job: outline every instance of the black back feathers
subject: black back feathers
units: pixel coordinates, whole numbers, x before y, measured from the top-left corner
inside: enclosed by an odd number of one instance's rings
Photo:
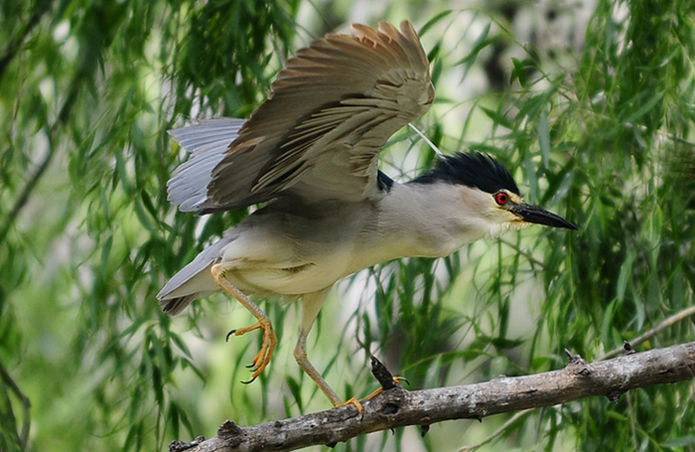
[[[413,183],[430,184],[438,182],[445,182],[453,184],[460,184],[477,188],[488,193],[496,193],[503,188],[515,194],[520,195],[517,185],[509,172],[496,160],[492,157],[478,152],[472,153],[458,153],[454,155],[441,157],[437,162],[435,168],[410,182]]]
[[[381,171],[378,171],[377,176],[377,182],[380,190],[384,191],[388,193],[390,192],[394,182],[391,178]]]

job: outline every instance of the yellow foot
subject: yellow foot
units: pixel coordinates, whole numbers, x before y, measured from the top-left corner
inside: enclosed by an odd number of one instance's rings
[[[359,400],[354,397],[345,402],[341,403],[335,404],[335,407],[338,407],[350,405],[354,405],[357,409],[359,414],[362,414],[363,410],[363,406],[361,402],[369,400],[377,396],[383,392],[383,388],[380,387],[372,393],[366,397]],[[400,385],[400,383],[408,380],[403,377],[394,376],[392,377],[395,384]]]
[[[242,382],[246,384],[253,382],[267,366],[269,363],[277,343],[277,339],[269,319],[265,318],[261,318],[257,323],[247,327],[230,331],[226,336],[227,341],[231,335],[240,336],[257,329],[263,329],[263,340],[261,349],[248,367],[253,370],[250,381]]]
[[[357,409],[359,414],[362,414],[363,410],[363,407],[359,400],[358,400],[354,397],[352,397],[352,398],[345,402],[341,403],[335,405],[335,407],[338,407],[350,405],[354,405]]]

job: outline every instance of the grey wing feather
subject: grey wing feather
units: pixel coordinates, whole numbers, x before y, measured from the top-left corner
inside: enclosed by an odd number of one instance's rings
[[[221,260],[224,248],[235,239],[236,235],[224,237],[204,250],[191,262],[173,276],[157,295],[162,310],[174,316],[180,313],[193,301],[220,290],[219,286],[215,282],[210,271],[210,267]]]
[[[240,129],[246,121],[241,119],[227,118],[219,118],[202,121],[201,123],[169,131],[169,133],[191,156],[188,161],[179,166],[167,184],[168,188],[168,199],[173,205],[178,205],[180,210],[184,212],[200,211],[199,206],[207,200],[208,185],[212,179],[212,171],[223,158],[230,145],[237,137]]]

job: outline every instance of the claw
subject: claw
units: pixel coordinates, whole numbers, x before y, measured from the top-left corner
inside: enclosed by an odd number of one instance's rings
[[[230,336],[234,335],[235,334],[237,330],[232,330],[228,332],[226,336],[225,341],[228,342]]]
[[[230,331],[227,335],[227,340],[231,335],[240,336],[260,328],[263,332],[263,342],[260,351],[246,367],[252,371],[251,380],[242,383],[248,384],[252,382],[256,379],[269,363],[275,347],[277,343],[277,339],[269,320],[265,318],[261,318],[257,323],[247,327]]]
[[[401,382],[405,382],[406,384],[410,386],[411,384],[407,378],[398,376],[394,376],[393,379],[396,384],[400,386]]]

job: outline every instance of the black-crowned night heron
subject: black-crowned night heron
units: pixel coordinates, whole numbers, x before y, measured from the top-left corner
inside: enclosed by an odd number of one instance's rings
[[[301,329],[294,353],[299,366],[312,378],[335,406],[341,401],[306,356],[306,339],[329,290],[336,281],[361,269],[392,259],[412,256],[437,257],[447,256],[468,243],[535,223],[576,230],[576,226],[548,211],[523,203],[519,191],[510,173],[491,157],[476,153],[440,157],[432,170],[406,184],[397,183],[378,170],[377,155],[392,134],[427,111],[434,100],[428,61],[416,32],[409,22],[402,22],[400,31],[390,24],[380,23],[378,31],[362,25],[353,25],[353,36],[330,34],[298,52],[280,73],[267,100],[247,119],[215,119],[169,132],[192,157],[177,169],[168,184],[169,200],[185,212],[212,213],[265,203],[200,254],[168,282],[158,295],[163,310],[175,316],[197,299],[225,289],[258,319],[258,323],[232,332],[237,336],[258,329],[263,331],[263,345],[252,363],[254,380],[269,363],[277,342],[268,316],[247,296],[303,302]]]

